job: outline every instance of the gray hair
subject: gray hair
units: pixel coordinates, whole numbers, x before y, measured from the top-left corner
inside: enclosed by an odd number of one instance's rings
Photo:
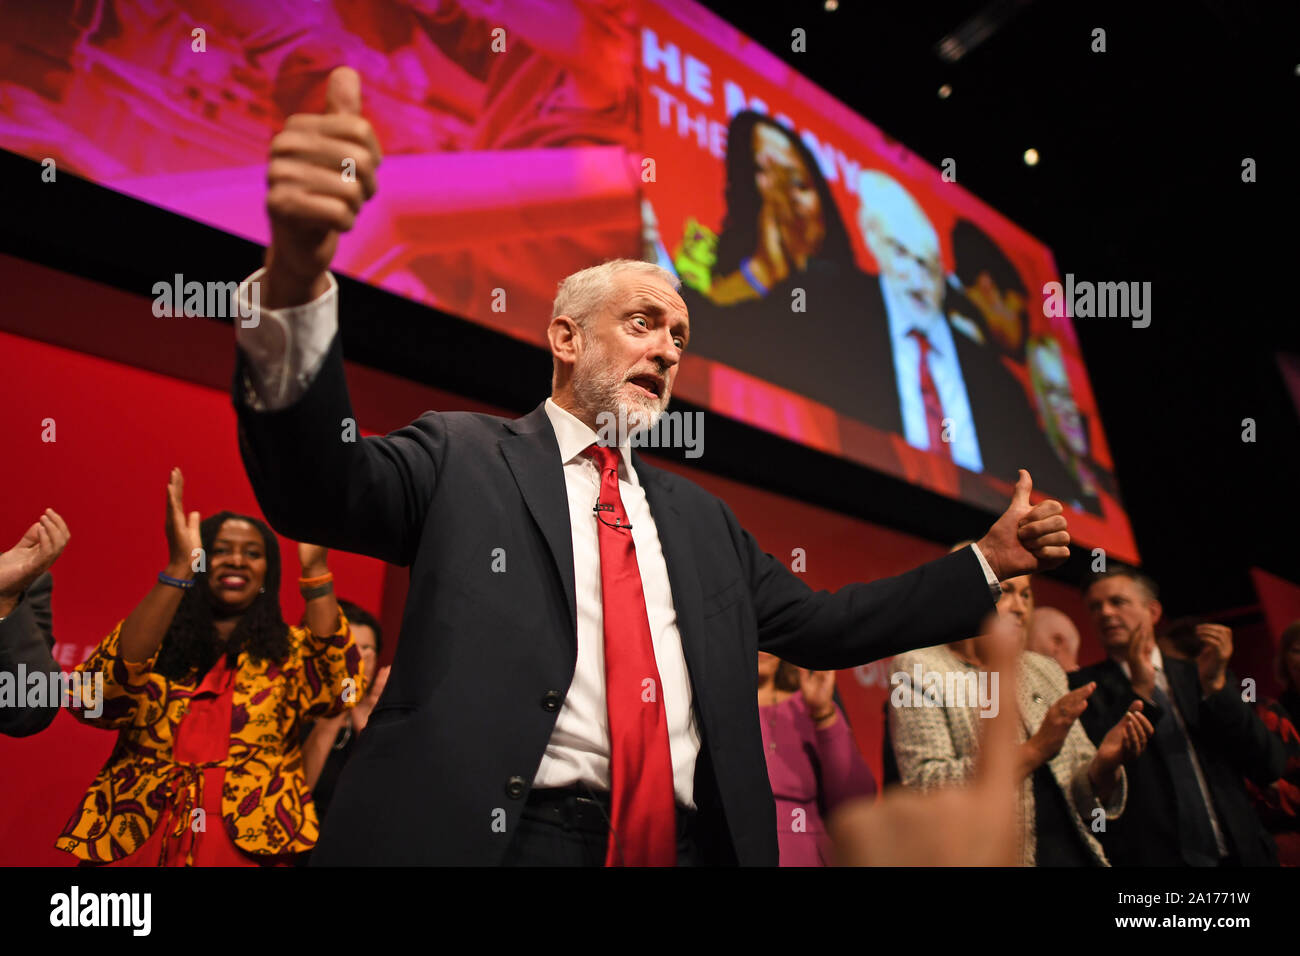
[[[560,282],[553,304],[552,318],[561,315],[571,316],[584,331],[590,328],[590,321],[608,301],[615,289],[615,280],[618,273],[629,272],[658,277],[675,289],[680,289],[682,283],[672,272],[654,263],[620,257],[579,271],[568,276]]]

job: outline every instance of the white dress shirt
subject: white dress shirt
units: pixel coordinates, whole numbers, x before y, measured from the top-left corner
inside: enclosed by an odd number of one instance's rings
[[[1187,744],[1192,764],[1204,804],[1208,810],[1208,814],[1213,828],[1220,857],[1228,856],[1228,846],[1217,817],[1217,812],[1195,748],[1188,733],[1186,723],[1181,713],[1163,667],[1163,658],[1158,646],[1153,646],[1150,659],[1155,671],[1155,683],[1170,702],[1171,714]],[[1131,669],[1127,660],[1119,660],[1119,665],[1128,679],[1132,681]]]
[[[950,446],[953,462],[972,471],[982,472],[983,464],[968,395],[951,329],[945,317],[939,312],[925,313],[899,302],[890,286],[882,280],[881,288],[888,317],[894,367],[905,439],[912,447],[929,450],[929,433],[920,382],[920,343],[910,334],[914,329],[924,334],[929,343],[928,367],[942,406],[944,418],[950,420]]]
[[[609,791],[609,736],[605,689],[603,619],[598,535],[593,507],[598,497],[600,476],[596,465],[581,452],[598,439],[594,430],[548,398],[544,407],[555,432],[564,471],[573,547],[578,651],[574,676],[534,780],[535,787],[566,787],[580,782],[596,790]],[[676,799],[681,806],[694,809],[693,780],[701,739],[665,561],[655,523],[625,442],[620,448],[619,493],[632,528],[667,721]],[[255,326],[235,321],[237,341],[253,370],[253,381],[244,383],[251,408],[277,411],[301,398],[318,372],[337,329],[338,286],[330,275],[328,290],[312,302],[292,308],[258,311]],[[979,548],[972,545],[995,602],[1001,593],[997,579]],[[264,270],[257,271],[244,284],[260,279]]]
[[[592,509],[599,496],[600,470],[583,451],[598,439],[592,428],[547,398],[544,409],[555,430],[564,469],[573,544],[578,653],[575,674],[534,781],[540,787],[566,787],[580,781],[597,790],[609,791],[609,737],[605,682],[602,588],[597,519]],[[620,445],[619,494],[631,525],[667,721],[677,803],[693,809],[693,777],[701,740],[692,705],[692,694],[666,566],[655,522],[632,462],[629,444]]]

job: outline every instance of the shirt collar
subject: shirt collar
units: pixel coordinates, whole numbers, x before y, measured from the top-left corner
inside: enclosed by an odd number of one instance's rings
[[[567,464],[582,457],[585,450],[598,440],[598,435],[590,427],[567,410],[561,407],[549,397],[544,402],[544,409],[553,427],[560,450],[562,464]],[[630,441],[626,440],[619,447],[625,479],[634,485],[639,485],[639,480],[632,465]]]

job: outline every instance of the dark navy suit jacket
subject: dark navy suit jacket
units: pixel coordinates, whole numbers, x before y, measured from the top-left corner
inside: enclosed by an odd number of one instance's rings
[[[47,571],[39,576],[24,593],[14,611],[0,623],[0,672],[12,674],[17,678],[20,663],[25,667],[24,673],[58,673],[62,668],[53,658],[51,652],[55,642],[52,633],[51,607],[52,575]],[[48,727],[58,713],[57,703],[43,706],[0,708],[0,733],[15,737],[30,736]]]
[[[1229,671],[1224,689],[1203,699],[1196,664],[1166,656],[1162,659],[1174,700],[1185,721],[1225,835],[1242,866],[1276,865],[1276,847],[1252,808],[1242,780],[1248,777],[1265,786],[1283,774],[1285,756],[1280,739],[1267,730],[1250,705],[1241,701],[1241,685]],[[1173,779],[1162,748],[1153,740],[1141,756],[1127,764],[1128,796],[1125,812],[1099,835],[1111,863],[1118,866],[1183,866]],[[1119,664],[1107,659],[1068,675],[1072,689],[1096,680],[1097,685],[1080,720],[1096,745],[1138,697]],[[1177,719],[1146,700],[1143,713],[1154,723]]]

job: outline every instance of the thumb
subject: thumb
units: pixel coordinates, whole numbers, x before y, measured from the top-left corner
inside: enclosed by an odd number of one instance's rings
[[[340,66],[332,71],[329,76],[326,97],[326,112],[333,114],[344,114],[361,115],[361,87],[359,74],[352,67]]]
[[[1027,470],[1019,469],[1019,475],[1011,502],[1012,507],[1022,506],[1026,508],[1030,507],[1030,493],[1032,489],[1032,478]]]

